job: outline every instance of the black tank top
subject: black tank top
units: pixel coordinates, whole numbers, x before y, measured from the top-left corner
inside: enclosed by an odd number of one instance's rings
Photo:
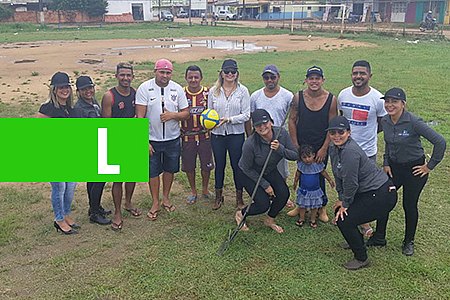
[[[109,90],[113,97],[112,102],[112,118],[131,118],[135,117],[135,96],[136,92],[132,87],[128,96],[124,96],[119,93],[115,87]]]
[[[333,96],[330,92],[325,103],[320,110],[316,111],[312,111],[306,106],[303,95],[303,91],[299,91],[298,117],[296,126],[297,130],[297,137],[299,145],[306,144],[312,145],[316,153],[322,146],[326,138],[326,128],[328,127],[329,119],[329,112],[332,102]]]

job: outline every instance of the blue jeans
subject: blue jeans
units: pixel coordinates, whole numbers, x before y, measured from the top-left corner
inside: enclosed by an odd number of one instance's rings
[[[70,214],[72,201],[74,196],[75,188],[77,184],[76,182],[50,182],[52,189],[51,197],[52,205],[55,217],[55,221],[63,221],[65,216]]]
[[[233,172],[233,177],[236,189],[237,190],[243,190],[243,184],[241,178],[242,170],[238,167],[238,163],[241,157],[242,152],[242,148],[244,141],[244,134],[235,134],[223,136],[219,135],[211,134],[211,142],[215,163],[215,189],[222,189],[224,185],[224,180],[226,164],[226,155],[228,151],[230,159],[231,165]]]

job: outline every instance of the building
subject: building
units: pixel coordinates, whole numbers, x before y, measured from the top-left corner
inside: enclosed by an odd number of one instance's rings
[[[152,0],[132,0],[134,1],[126,0],[108,0],[107,12],[105,15],[105,22],[122,22],[145,21],[149,21],[153,20]]]

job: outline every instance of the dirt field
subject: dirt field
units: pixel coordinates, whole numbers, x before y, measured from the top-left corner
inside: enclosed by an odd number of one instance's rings
[[[1,101],[7,103],[13,103],[21,101],[33,101],[42,102],[47,95],[49,80],[53,73],[57,71],[65,71],[73,78],[80,74],[88,74],[98,82],[102,82],[103,71],[113,71],[116,64],[122,61],[140,62],[145,61],[154,61],[162,56],[177,62],[195,61],[203,58],[220,59],[231,54],[237,54],[252,51],[289,51],[322,49],[329,50],[346,47],[372,46],[364,43],[332,38],[307,37],[283,35],[275,35],[273,36],[253,36],[209,37],[178,39],[138,40],[69,41],[48,41],[24,43],[4,44],[0,45],[1,52],[0,61],[3,66],[0,70]],[[206,44],[215,41],[225,42],[229,41],[238,46],[243,44],[247,45],[252,44],[260,50],[226,49],[207,49]]]

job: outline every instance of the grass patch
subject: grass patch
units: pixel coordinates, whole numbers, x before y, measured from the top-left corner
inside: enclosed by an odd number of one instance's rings
[[[400,201],[391,214],[388,229],[388,244],[386,248],[369,250],[372,267],[356,272],[345,271],[340,265],[351,257],[350,253],[339,248],[342,238],[337,228],[329,224],[320,224],[317,230],[295,227],[294,220],[281,213],[277,221],[287,232],[279,236],[262,225],[262,217],[249,218],[250,233],[240,233],[223,257],[216,256],[216,252],[229,230],[233,228],[234,194],[230,168],[228,169],[225,186],[225,205],[217,213],[211,210],[212,203],[202,199],[192,206],[185,205],[185,198],[189,191],[184,173],[177,174],[172,193],[172,198],[178,209],[172,214],[161,212],[156,222],[150,222],[144,217],[136,219],[126,216],[123,231],[117,234],[106,227],[90,225],[86,215],[87,203],[85,188],[83,183],[76,189],[74,215],[83,226],[78,236],[55,235],[52,223],[48,184],[0,186],[0,252],[2,259],[0,270],[0,295],[23,299],[233,299],[447,299],[450,294],[450,262],[448,236],[450,225],[446,220],[450,208],[448,175],[450,171],[450,164],[447,157],[432,173],[419,202],[420,218],[416,241],[416,254],[412,257],[402,256],[400,250],[404,227],[404,216]],[[372,63],[374,76],[370,84],[383,92],[394,85],[404,88],[408,96],[407,108],[433,124],[435,129],[450,140],[450,123],[448,77],[450,50],[448,42],[421,41],[417,44],[409,44],[406,40],[359,35],[358,40],[377,44],[372,48],[346,48],[341,50],[285,53],[277,52],[237,55],[241,79],[251,92],[263,86],[260,74],[265,64],[274,63],[281,69],[281,84],[294,92],[303,88],[302,82],[307,68],[315,64],[325,68],[326,88],[335,94],[351,84],[350,75],[352,63],[358,59],[367,59]],[[174,80],[183,83],[184,69],[190,64],[195,63],[204,69],[204,83],[210,85],[215,81],[221,61],[205,60],[175,65]],[[31,114],[31,107],[0,103],[0,116],[7,117]],[[138,184],[133,202],[144,210],[149,208],[151,202],[146,184]],[[152,76],[150,62],[141,66],[133,86]],[[112,207],[110,185],[105,188],[103,203],[105,207]],[[104,90],[115,84],[114,79],[107,79],[97,87]],[[426,153],[431,154],[430,143],[424,142]],[[381,134],[379,139],[380,153],[383,147]],[[337,197],[331,192],[331,202]]]

